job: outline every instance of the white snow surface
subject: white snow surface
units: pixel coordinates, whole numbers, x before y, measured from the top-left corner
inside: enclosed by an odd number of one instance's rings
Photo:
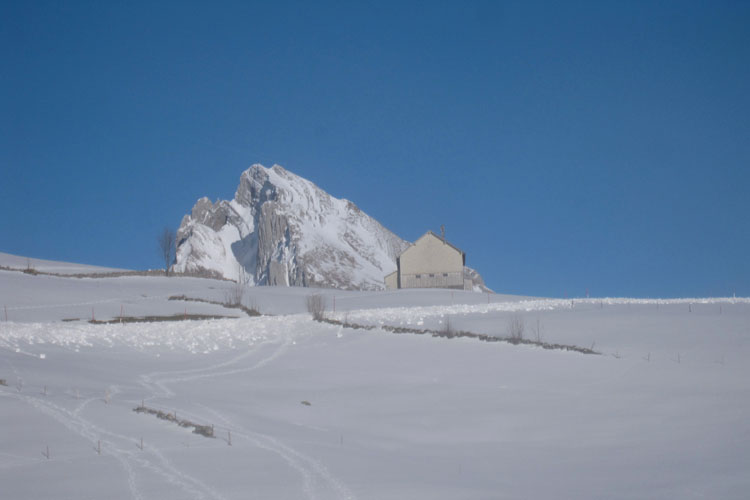
[[[447,327],[504,336],[510,317],[522,318],[527,338],[596,348],[601,356],[526,346],[347,328],[312,321],[305,311],[305,298],[315,290],[278,287],[249,288],[243,300],[272,315],[214,320],[99,325],[85,322],[93,306],[98,319],[117,318],[124,303],[127,315],[170,314],[182,311],[240,315],[217,305],[168,300],[175,293],[220,301],[234,284],[215,280],[145,277],[74,279],[0,271],[0,302],[9,317],[0,316],[0,398],[0,497],[11,499],[245,499],[447,499],[552,498],[600,499],[747,498],[750,485],[750,300],[746,298],[674,299],[544,299],[434,290],[403,290],[388,292],[342,292],[323,289],[329,316],[357,323],[439,329]],[[216,438],[206,438],[176,424],[131,411],[142,403],[203,425],[214,425]]]
[[[47,260],[34,258],[29,258],[6,253],[0,252],[0,266],[13,269],[25,270],[29,268],[46,273],[61,274],[83,274],[98,273],[119,272],[126,271],[123,269],[113,268]]]

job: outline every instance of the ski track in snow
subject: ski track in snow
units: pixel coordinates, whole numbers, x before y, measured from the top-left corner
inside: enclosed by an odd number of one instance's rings
[[[322,463],[305,455],[271,436],[247,430],[232,421],[219,412],[204,405],[199,405],[219,421],[237,436],[252,442],[255,446],[279,455],[287,464],[302,476],[303,486],[306,496],[311,500],[329,497],[321,497],[317,494],[320,489],[335,493],[337,498],[344,500],[354,500],[355,498],[340,479],[333,476]],[[289,337],[276,342],[264,342],[229,360],[211,366],[194,369],[169,372],[155,372],[141,376],[142,385],[154,394],[145,400],[170,399],[176,395],[167,385],[207,378],[220,377],[253,371],[271,362],[281,356],[293,342]],[[255,354],[266,344],[277,344],[271,353],[248,366],[231,368]],[[179,414],[200,421],[209,421],[206,417],[181,408],[174,408]]]
[[[216,343],[223,336],[225,347],[236,348],[232,342],[238,340],[236,333],[240,330],[239,340],[249,344],[245,351],[230,359],[210,366],[184,370],[154,372],[140,376],[140,385],[152,394],[147,399],[172,399],[176,395],[169,385],[201,379],[226,376],[252,371],[269,363],[283,354],[301,333],[299,328],[292,326],[280,335],[274,325],[275,335],[269,336],[264,323],[260,323],[260,333],[248,334],[245,323],[202,324],[179,330],[178,338],[167,338],[164,343],[171,348],[181,343],[191,352],[210,352],[219,348]],[[151,471],[182,490],[187,498],[225,500],[221,493],[198,479],[178,469],[166,456],[153,446],[137,451],[131,450],[137,440],[132,436],[126,436],[106,429],[81,416],[92,402],[107,399],[100,397],[89,397],[77,403],[72,410],[56,404],[45,396],[2,391],[0,394],[21,400],[83,438],[94,446],[101,440],[101,454],[118,460],[126,475],[131,497],[137,500],[144,500],[144,494],[138,487],[138,475],[144,471]],[[124,344],[141,350],[144,346],[150,347],[163,331],[155,334],[153,326],[137,327],[124,335],[121,326],[118,330],[105,326],[99,330],[65,325],[24,324],[11,324],[9,328],[0,329],[0,339],[6,348],[21,354],[20,344],[55,344],[67,349],[72,345],[90,346],[95,342],[107,345]],[[292,459],[295,454],[303,456],[290,448],[283,450],[283,445],[270,436],[265,436],[266,447],[283,455],[292,466],[305,477],[305,485],[314,485],[316,475],[331,481],[331,477],[315,470],[326,471],[322,466],[305,467],[298,462],[317,463],[307,457]],[[241,366],[242,361],[264,352],[264,347],[274,347],[270,352],[248,366]],[[110,398],[121,392],[120,386],[110,385],[107,392]],[[181,414],[188,415],[187,411],[176,408]],[[34,357],[41,357],[37,354],[22,352]],[[266,320],[274,323],[280,320],[271,318]],[[12,367],[19,380],[21,375]]]
[[[168,482],[179,487],[191,498],[225,500],[220,493],[203,482],[181,471],[170,462],[159,450],[152,446],[143,451],[135,452],[129,449],[135,442],[134,437],[123,435],[103,428],[82,417],[81,413],[91,402],[104,399],[100,397],[89,397],[82,401],[72,410],[65,408],[39,396],[17,393],[4,392],[0,394],[18,399],[32,406],[38,411],[55,420],[71,431],[87,440],[94,446],[100,441],[102,442],[102,454],[111,456],[117,460],[125,471],[132,498],[142,500],[144,496],[137,486],[137,468],[148,470],[160,476]],[[141,377],[141,385],[153,393],[149,399],[174,397],[174,392],[169,389],[166,384],[234,374],[253,370],[268,363],[282,354],[291,343],[291,338],[284,338],[279,341],[266,341],[227,361],[208,367],[170,372],[156,372]],[[226,369],[257,353],[260,347],[266,345],[276,345],[275,349],[268,355],[249,367]],[[122,391],[118,385],[109,385],[108,394],[111,399]]]
[[[275,438],[269,435],[249,430],[239,425],[218,411],[204,406],[205,410],[210,413],[225,426],[233,431],[233,435],[240,437],[249,441],[259,448],[272,452],[278,455],[302,475],[305,492],[310,500],[315,500],[319,498],[330,498],[326,496],[319,496],[317,491],[324,487],[329,491],[335,493],[336,497],[342,500],[355,500],[356,497],[352,494],[341,480],[333,476],[321,462],[305,455]]]
[[[310,319],[302,315],[282,317],[268,317],[256,319],[204,321],[195,324],[175,325],[86,325],[5,323],[0,330],[0,346],[18,354],[39,357],[25,346],[52,344],[67,349],[98,344],[109,346],[120,345],[142,350],[154,347],[180,348],[193,353],[208,353],[223,348],[235,349],[242,348],[242,352],[225,361],[193,369],[153,372],[141,375],[138,383],[151,394],[144,400],[170,400],[170,407],[191,418],[205,422],[216,419],[240,440],[277,455],[292,469],[301,476],[304,495],[311,500],[334,498],[351,500],[355,498],[342,481],[331,473],[319,460],[305,455],[275,437],[245,428],[215,409],[200,404],[202,416],[174,406],[175,391],[171,387],[177,384],[250,372],[276,360],[312,325]],[[0,396],[18,399],[58,422],[93,445],[102,440],[102,454],[116,459],[126,475],[131,497],[136,500],[147,498],[139,487],[139,476],[150,471],[183,492],[187,498],[225,500],[224,495],[199,479],[180,470],[158,449],[151,446],[144,450],[134,450],[135,438],[117,433],[95,424],[83,416],[90,403],[103,398],[91,397],[77,403],[72,410],[56,404],[47,396],[0,390]],[[376,324],[418,324],[426,318],[451,315],[574,309],[579,306],[615,305],[750,304],[750,298],[668,299],[608,299],[541,299],[469,305],[402,307],[354,310],[343,313],[333,313],[330,317]],[[20,459],[1,467],[6,468],[23,465],[23,457],[11,457]],[[109,394],[114,397],[122,390],[116,385],[109,385]],[[23,380],[18,370],[8,361],[18,381]]]
[[[227,500],[220,493],[203,482],[179,470],[156,448],[150,447],[142,451],[131,451],[136,441],[134,437],[120,434],[103,428],[80,416],[79,412],[69,410],[48,400],[35,396],[10,393],[14,397],[30,405],[42,413],[54,419],[68,429],[90,442],[93,448],[91,453],[95,452],[97,443],[101,441],[101,454],[114,457],[125,470],[132,498],[139,500],[144,499],[143,493],[138,489],[136,467],[143,468],[160,476],[170,483],[179,487],[192,498],[204,499]]]
[[[109,455],[116,459],[126,472],[132,498],[139,500],[144,498],[143,493],[138,489],[136,467],[148,470],[160,476],[170,483],[180,488],[192,498],[199,499],[227,500],[220,493],[203,482],[179,470],[157,449],[150,447],[146,450],[136,452],[130,449],[135,443],[135,438],[107,430],[82,417],[78,414],[52,402],[36,396],[18,394],[13,396],[29,404],[42,413],[52,418],[70,430],[90,442],[94,448],[94,453],[98,440],[102,443],[101,449],[102,455]]]
[[[284,339],[280,343],[275,341],[266,341],[227,361],[207,367],[169,372],[155,372],[141,376],[141,384],[154,394],[145,400],[151,401],[158,398],[168,399],[174,396],[174,392],[165,384],[192,381],[207,378],[217,377],[252,371],[266,364],[281,355],[291,343],[291,339]],[[248,367],[236,368],[222,370],[238,363],[256,353],[263,345],[279,343],[278,347],[267,357]]]
[[[78,405],[76,407],[73,411],[74,416],[78,416],[83,410],[87,406],[92,402],[100,398],[95,397],[91,397],[84,400]]]
[[[82,437],[94,446],[100,441],[99,437],[105,435],[115,436],[114,434],[103,430],[85,419],[62,407],[48,401],[44,401],[37,397],[19,394],[13,396],[30,405],[40,412],[56,421],[74,433]],[[133,469],[127,462],[127,457],[112,441],[105,441],[104,454],[110,455],[120,462],[126,472],[132,498],[139,500],[144,499],[141,493],[137,488]]]

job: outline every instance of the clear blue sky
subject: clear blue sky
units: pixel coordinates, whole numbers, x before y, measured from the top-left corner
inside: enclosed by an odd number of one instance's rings
[[[467,252],[467,264],[479,270],[489,285],[500,292],[555,296],[665,296],[750,295],[750,2],[377,2],[369,6],[320,2],[45,2],[5,2],[0,3],[0,251],[43,258],[131,268],[160,267],[155,236],[164,225],[176,228],[199,197],[231,199],[242,171],[254,163],[278,164],[313,181],[333,195],[350,199],[403,238],[411,240],[445,223],[448,239]]]

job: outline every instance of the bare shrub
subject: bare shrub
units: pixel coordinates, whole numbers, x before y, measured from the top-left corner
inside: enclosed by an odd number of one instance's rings
[[[543,341],[543,331],[544,329],[542,324],[541,323],[539,318],[537,318],[536,321],[536,326],[532,325],[531,329],[534,334],[534,338],[536,343],[542,343]]]
[[[253,299],[251,299],[248,305],[242,308],[240,308],[250,316],[260,316],[262,315],[256,301]]]
[[[229,306],[236,307],[243,305],[243,301],[245,293],[245,286],[241,283],[237,282],[229,290],[225,291],[225,297],[224,304]]]
[[[319,321],[323,320],[325,315],[326,303],[325,298],[322,294],[314,293],[309,295],[306,300],[307,310],[312,316],[314,320]]]
[[[201,435],[210,438],[214,437],[214,429],[212,425],[194,425],[193,433]]]
[[[169,269],[174,259],[176,244],[176,235],[174,231],[166,227],[164,227],[157,237],[159,252],[165,266],[165,275],[169,277]]]
[[[27,265],[25,269],[24,268],[22,272],[28,274],[33,275],[37,275],[40,273],[31,265],[31,261],[28,257],[27,259]]]
[[[136,413],[143,413],[153,415],[160,419],[175,423],[180,426],[187,428],[192,427],[194,433],[211,438],[215,437],[213,425],[201,425],[185,419],[178,419],[176,410],[174,413],[164,411],[157,409],[144,406],[142,401],[141,405],[133,409]],[[141,440],[141,450],[143,445]]]
[[[451,322],[450,316],[446,316],[446,318],[443,327],[442,334],[446,337],[451,338],[454,336],[455,332]]]
[[[251,282],[250,277],[244,267],[238,264],[237,269],[237,278],[231,288],[225,292],[225,296],[224,305],[229,307],[240,308],[244,305],[244,301],[246,290],[250,283]],[[257,309],[253,307],[250,309]]]
[[[509,341],[514,344],[518,344],[524,340],[525,323],[523,317],[519,315],[513,315],[508,322],[507,329],[507,333]]]

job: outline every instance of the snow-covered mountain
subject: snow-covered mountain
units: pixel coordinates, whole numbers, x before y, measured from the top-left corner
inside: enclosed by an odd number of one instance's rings
[[[189,215],[185,215],[178,231],[175,271],[211,274],[256,285],[308,286],[347,289],[375,290],[384,288],[384,276],[396,269],[396,257],[410,244],[387,229],[348,200],[333,197],[311,182],[292,173],[277,164],[270,168],[257,164],[243,172],[233,200],[212,202],[207,198],[199,199]]]
[[[269,169],[257,164],[242,173],[234,200],[212,202],[207,198],[201,198],[183,219],[177,234],[178,247],[174,269],[181,272],[207,272],[257,285],[276,285],[330,287],[346,289],[378,289],[383,287],[383,277],[396,269],[395,258],[409,245],[347,200],[334,198],[314,184],[276,165]]]

